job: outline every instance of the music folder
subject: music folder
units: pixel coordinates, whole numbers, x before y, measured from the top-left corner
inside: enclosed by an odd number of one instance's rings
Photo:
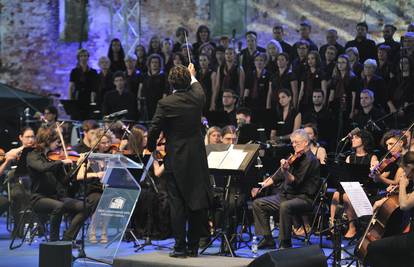
[[[257,144],[235,145],[217,144],[212,145],[207,145],[206,147],[207,157],[210,173],[223,174],[242,174],[246,173],[258,155],[259,147],[261,147]]]

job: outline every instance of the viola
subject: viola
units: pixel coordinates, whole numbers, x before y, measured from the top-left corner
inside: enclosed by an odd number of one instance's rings
[[[48,159],[54,161],[66,159],[68,158],[75,162],[79,159],[80,155],[76,151],[70,150],[66,150],[67,155],[65,155],[65,153],[62,149],[58,149],[60,150],[50,151],[47,154]]]
[[[395,153],[397,154],[393,154],[390,158],[385,158],[372,170],[371,171],[369,176],[372,178],[375,177],[376,174],[382,174],[387,167],[391,164],[395,162],[400,158],[400,154],[399,153]]]

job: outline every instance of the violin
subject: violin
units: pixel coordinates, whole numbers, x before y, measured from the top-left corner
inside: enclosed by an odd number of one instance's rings
[[[376,165],[374,169],[370,171],[369,177],[374,178],[376,174],[378,175],[383,173],[386,168],[391,164],[395,162],[400,158],[400,154],[398,153],[394,154],[391,154],[393,155],[389,158],[384,158],[380,163]]]
[[[75,162],[79,159],[80,155],[76,151],[70,150],[66,150],[66,153],[68,154],[65,154],[64,150],[60,149],[61,150],[49,151],[47,154],[47,158],[52,161],[54,161],[66,159],[70,159]]]
[[[296,160],[302,156],[305,152],[303,149],[302,151],[296,152],[296,153],[291,155],[287,160],[286,158],[286,163],[284,164],[292,165]],[[275,172],[261,183],[262,185],[262,186],[259,190],[258,195],[264,189],[263,185],[267,183],[266,182],[270,179],[273,179],[279,172],[283,168],[282,164]]]

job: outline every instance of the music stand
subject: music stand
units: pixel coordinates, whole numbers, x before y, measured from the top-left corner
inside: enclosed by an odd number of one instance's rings
[[[367,184],[369,180],[368,181],[368,176],[370,172],[370,166],[362,164],[338,163],[336,162],[327,166],[328,172],[332,178],[330,179],[334,187],[340,190],[340,194],[343,194],[343,189],[339,182],[359,182],[362,184]],[[355,260],[355,256],[350,252],[341,246],[342,238],[341,233],[344,227],[347,223],[343,221],[342,216],[342,208],[338,208],[334,219],[333,234],[333,251],[326,259],[333,258],[333,266],[341,266],[340,264],[342,259],[341,252],[348,254],[351,258],[351,263],[347,266],[350,266]],[[341,210],[340,215],[338,210]]]
[[[235,145],[217,144],[212,145],[206,145],[206,151],[208,156],[210,173],[223,176],[227,178],[223,194],[224,194],[223,207],[223,218],[222,227],[210,241],[204,249],[199,253],[202,254],[212,245],[214,241],[221,237],[221,242],[219,255],[225,255],[227,254],[225,247],[232,257],[238,256],[234,252],[232,247],[230,244],[230,240],[228,236],[229,220],[229,198],[228,198],[231,181],[233,176],[241,176],[245,175],[257,157],[259,148],[258,144]],[[220,152],[222,156],[222,160],[213,166],[212,157],[217,154],[213,152]],[[240,162],[231,157],[234,156],[233,152],[237,154],[238,152],[240,157],[244,157]],[[235,164],[228,164],[233,163]]]

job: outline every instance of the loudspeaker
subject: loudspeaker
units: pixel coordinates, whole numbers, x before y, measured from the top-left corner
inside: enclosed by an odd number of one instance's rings
[[[49,242],[41,243],[39,247],[39,267],[72,267],[72,242],[68,241],[59,241],[55,242]]]
[[[327,267],[326,258],[322,250],[316,244],[311,246],[304,247],[298,248],[292,248],[276,251],[272,251],[262,255],[249,264],[248,267]]]

